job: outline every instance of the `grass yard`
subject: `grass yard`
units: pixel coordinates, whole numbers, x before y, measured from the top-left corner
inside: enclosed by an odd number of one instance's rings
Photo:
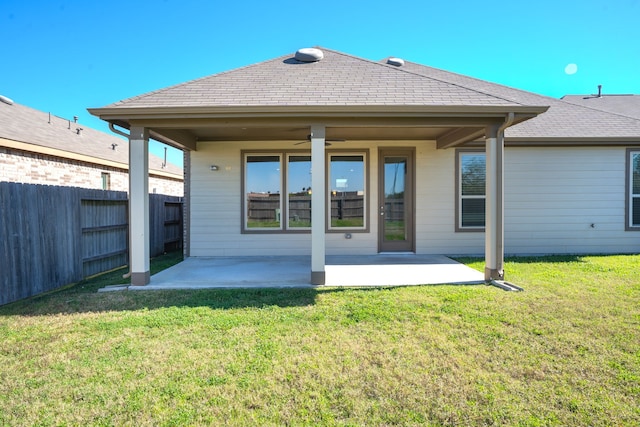
[[[0,307],[0,425],[387,425],[640,426],[640,256],[589,256],[509,259],[506,265],[509,280],[525,288],[525,293],[511,293],[487,286],[435,286],[375,289],[303,289],[226,291],[222,290],[95,293],[98,287],[117,283],[123,271],[114,272],[47,295]],[[171,255],[152,261],[153,270],[172,264],[178,259]],[[482,262],[467,258],[464,262],[481,270]]]

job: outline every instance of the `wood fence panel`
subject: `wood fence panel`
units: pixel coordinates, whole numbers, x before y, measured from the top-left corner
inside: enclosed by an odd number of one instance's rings
[[[173,197],[169,198],[165,197],[163,209],[164,213],[163,231],[164,241],[164,252],[168,251],[182,249],[183,245],[183,203],[179,198]]]
[[[85,277],[128,264],[128,202],[126,193],[121,192],[16,183],[0,182],[0,305],[8,303],[54,289],[80,280]],[[163,253],[172,243],[177,248],[182,247],[182,202],[180,198],[161,195],[150,195],[150,218],[154,223],[149,240],[160,250],[151,253],[151,257]]]
[[[150,221],[149,225],[150,239],[150,256],[156,256],[162,254],[164,250],[164,197],[157,194],[149,194],[149,205]]]
[[[0,305],[54,289],[81,279],[82,275],[79,262],[80,256],[78,245],[73,243],[79,241],[78,212],[78,197],[73,188],[0,182],[0,215],[2,224],[0,263],[2,272],[0,276]]]
[[[106,192],[98,190],[85,190],[81,199],[81,216],[83,277],[86,277],[127,264],[128,260],[128,204],[126,192]]]

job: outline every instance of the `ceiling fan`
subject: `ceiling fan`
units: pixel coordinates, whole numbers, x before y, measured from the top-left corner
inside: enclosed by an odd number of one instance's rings
[[[344,139],[325,139],[325,146],[329,146],[333,145],[330,143],[335,142],[346,142],[346,140]],[[307,144],[311,142],[311,135],[307,135],[307,140],[298,142],[293,145],[296,145]]]

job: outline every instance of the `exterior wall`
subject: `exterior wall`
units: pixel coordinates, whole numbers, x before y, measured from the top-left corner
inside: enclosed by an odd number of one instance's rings
[[[108,173],[110,181],[110,190],[119,191],[128,191],[128,172],[122,169],[48,155],[28,152],[4,147],[0,147],[0,181],[63,186],[97,189],[102,189],[102,173]],[[177,196],[183,196],[183,185],[182,181],[161,177],[149,176],[149,192]]]
[[[505,251],[512,254],[567,253],[640,253],[640,232],[625,231],[625,147],[560,147],[556,148],[509,148],[505,154]]]
[[[640,233],[624,232],[625,181],[625,151],[624,147],[604,148],[508,148],[505,153],[505,250],[506,254],[597,253],[640,252]],[[288,143],[262,142],[249,143],[227,142],[198,143],[198,151],[191,152],[190,210],[190,256],[310,255],[311,233],[291,234],[242,234],[241,187],[242,159],[240,150],[300,149]],[[337,143],[327,149],[369,149],[369,233],[351,232],[351,239],[346,239],[344,233],[326,233],[326,251],[328,255],[351,254],[376,254],[378,250],[378,175],[378,148],[383,147],[416,147],[416,252],[421,254],[480,255],[484,253],[484,232],[455,232],[455,149],[437,150],[434,142],[384,142]],[[209,170],[212,164],[219,166],[218,172]]]

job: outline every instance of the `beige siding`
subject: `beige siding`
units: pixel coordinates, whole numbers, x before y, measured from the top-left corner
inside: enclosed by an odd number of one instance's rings
[[[608,252],[640,252],[640,234],[624,231],[624,194],[625,148],[508,148],[505,155],[505,252],[519,254]],[[311,234],[241,234],[241,150],[300,149],[291,143],[257,142],[251,144],[232,142],[198,143],[198,150],[191,153],[192,165],[191,199],[192,205],[191,230],[191,256],[280,255],[310,255]],[[434,142],[360,142],[356,144],[335,144],[330,149],[369,149],[369,233],[351,232],[352,239],[346,239],[344,233],[328,233],[326,237],[327,254],[376,254],[378,249],[377,180],[379,147],[409,146],[416,147],[416,251],[423,254],[484,254],[484,232],[455,232],[455,150],[436,150]],[[212,164],[220,166],[220,171],[210,171]]]
[[[584,147],[578,148],[509,148],[505,154],[505,252],[519,254],[556,253],[619,253],[640,251],[640,234],[625,230],[625,148]]]

